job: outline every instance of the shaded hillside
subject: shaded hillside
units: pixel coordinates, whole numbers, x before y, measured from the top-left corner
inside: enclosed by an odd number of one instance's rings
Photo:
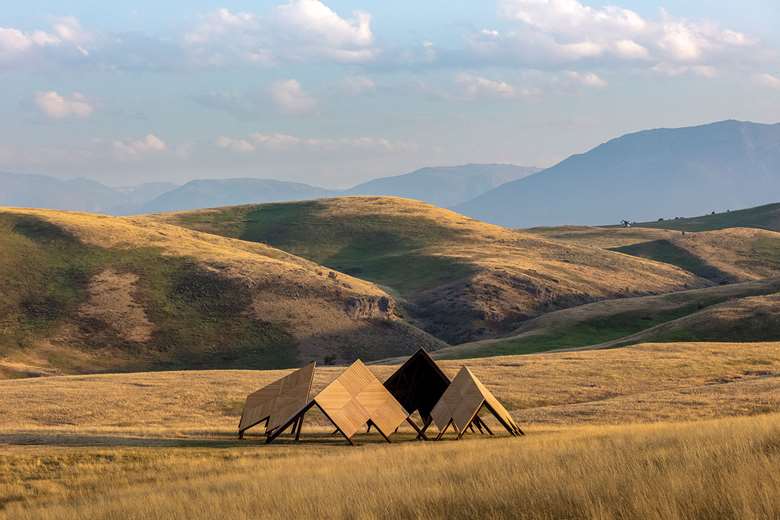
[[[208,232],[258,242],[263,242],[338,270],[389,287],[403,298],[408,314],[428,332],[451,343],[456,343],[508,333],[523,321],[543,313],[602,299],[666,292],[707,285],[707,281],[674,267],[596,248],[570,245],[475,221],[453,212],[412,200],[386,197],[349,197],[306,202],[234,207],[148,217]]]
[[[749,312],[748,307],[755,297],[769,296],[771,301],[775,301],[780,288],[780,278],[765,280],[705,288],[661,295],[602,301],[549,313],[528,321],[507,337],[461,344],[437,351],[434,356],[440,359],[453,359],[540,352],[563,349],[594,347],[600,345],[630,344],[646,341],[664,341],[660,337],[644,335],[643,331],[649,331],[656,327],[663,330],[667,323],[683,322],[686,316],[714,316],[703,311],[720,305],[735,305],[738,301],[747,314],[752,312],[757,316],[768,306],[762,303]],[[749,319],[744,321],[740,335],[727,333],[725,324],[716,325],[713,330],[725,333],[723,337],[736,341],[762,341],[768,338],[765,330],[758,326],[752,327]],[[702,327],[697,327],[691,337],[696,338]],[[777,306],[771,313],[780,312],[780,301]],[[714,340],[718,337],[711,334],[707,339]],[[674,327],[674,331],[682,331],[682,327]]]
[[[640,223],[635,225],[641,227],[696,232],[723,229],[733,227],[748,227],[764,229],[774,231],[780,231],[780,202],[746,209],[723,212],[688,218],[675,218],[658,221]]]
[[[707,125],[686,128],[649,130],[618,137],[583,154],[575,155],[552,167],[527,178],[505,184],[453,209],[464,214],[501,225],[520,227],[574,224],[602,225],[617,224],[622,220],[643,221],[754,206],[780,201],[780,124],[768,125],[735,121],[724,121]]]
[[[40,210],[0,209],[0,322],[0,372],[7,375],[61,372],[68,373],[170,368],[289,367],[314,359],[327,362],[352,360],[357,357],[371,359],[409,352],[423,345],[433,350],[441,346],[437,341],[397,318],[394,298],[372,284],[330,270],[268,246],[233,240],[142,220]]]
[[[363,183],[344,192],[345,195],[394,196],[419,200],[443,207],[450,207],[467,201],[505,183],[523,178],[538,172],[540,168],[501,164],[469,164],[460,166],[442,167],[426,167],[407,174],[376,179]]]
[[[337,194],[336,192],[305,184],[267,179],[238,178],[234,179],[208,179],[191,181],[177,188],[162,194],[154,199],[136,208],[135,213],[145,213],[183,210],[241,204],[313,199]]]

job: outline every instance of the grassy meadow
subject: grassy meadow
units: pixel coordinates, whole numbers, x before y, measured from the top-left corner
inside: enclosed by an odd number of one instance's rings
[[[108,518],[297,518],[305,516],[357,518],[581,518],[760,519],[777,517],[780,510],[780,478],[775,469],[780,463],[780,343],[681,343],[643,345],[619,349],[474,359],[466,363],[507,406],[528,435],[516,439],[501,434],[494,422],[495,439],[469,433],[462,441],[412,442],[410,428],[403,427],[388,446],[376,435],[360,435],[354,448],[335,435],[320,415],[307,416],[301,444],[286,438],[268,447],[256,433],[238,442],[235,430],[245,394],[287,372],[228,370],[65,376],[0,381],[0,515],[1,519]],[[342,369],[326,366],[315,375],[314,392],[326,385]],[[394,365],[370,366],[381,380],[394,371]],[[462,362],[442,361],[446,373],[455,374]]]

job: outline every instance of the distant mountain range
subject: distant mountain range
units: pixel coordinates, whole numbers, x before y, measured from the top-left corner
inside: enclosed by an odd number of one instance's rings
[[[174,183],[151,183],[130,187],[112,188],[88,179],[78,179],[64,180],[42,175],[16,174],[0,172],[0,206],[28,207],[109,213],[121,213],[130,212],[138,206],[176,187]]]
[[[568,224],[591,225],[613,224],[622,221],[646,221],[756,206],[780,200],[780,124],[771,125],[734,121],[725,121],[706,125],[686,128],[648,130],[616,138],[583,154],[575,155],[554,166],[527,178],[507,183],[453,208],[466,215],[489,222],[514,227],[548,226]]]
[[[337,192],[304,184],[267,179],[237,178],[233,179],[215,180],[209,179],[192,181],[164,193],[136,208],[134,213],[152,213],[253,203],[260,201],[265,203],[313,199],[334,196]]]
[[[467,165],[448,167],[427,167],[402,175],[375,179],[349,189],[343,194],[350,195],[396,196],[419,200],[441,207],[448,208],[465,202],[479,195],[508,182],[524,178],[541,170],[540,168],[519,166],[506,164],[467,164]]]
[[[513,227],[616,224],[623,220],[645,222],[746,208],[780,201],[780,124],[770,125],[729,120],[695,127],[641,131],[619,137],[582,154],[575,155],[547,169],[499,164],[469,164],[460,166],[423,168],[403,175],[375,179],[346,190],[334,190],[293,182],[252,178],[192,181],[180,186],[160,182],[125,188],[111,188],[87,179],[61,180],[39,175],[0,174],[0,205],[91,211],[122,215],[184,210],[242,204],[293,201],[349,195],[395,196],[415,199],[453,210],[483,221]]]
[[[180,186],[168,183],[154,183],[125,188],[112,188],[94,181],[83,179],[63,180],[41,175],[0,174],[0,205],[98,212],[120,215],[174,211],[242,204],[293,201],[348,195],[387,195],[416,199],[445,207],[461,203],[508,182],[522,178],[537,172],[539,168],[500,164],[470,164],[461,166],[423,168],[407,174],[376,179],[345,190],[331,190],[306,184],[268,179],[243,178],[194,180]]]

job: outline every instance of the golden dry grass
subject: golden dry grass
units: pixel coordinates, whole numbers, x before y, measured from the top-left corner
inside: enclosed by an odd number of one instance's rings
[[[288,371],[198,371],[55,377],[0,382],[0,519],[109,518],[299,518],[303,517],[386,518],[568,518],[771,519],[780,512],[780,376],[780,343],[730,344],[715,343],[645,344],[623,349],[467,360],[474,372],[506,405],[529,435],[521,438],[469,436],[462,442],[412,443],[406,427],[387,446],[375,435],[358,437],[359,447],[351,448],[330,432],[322,417],[308,416],[300,446],[284,441],[266,447],[255,434],[240,442],[234,437],[244,395]],[[340,367],[318,370],[315,392],[339,373]],[[382,380],[395,366],[371,366]],[[462,363],[448,360],[443,367],[452,375]]]
[[[535,518],[610,519],[639,518],[688,519],[771,519],[780,514],[780,415],[773,415],[692,423],[573,428],[566,430],[531,429],[526,437],[437,443],[408,443],[392,446],[372,444],[356,448],[332,446],[297,446],[194,448],[13,448],[0,460],[0,519],[203,518]]]

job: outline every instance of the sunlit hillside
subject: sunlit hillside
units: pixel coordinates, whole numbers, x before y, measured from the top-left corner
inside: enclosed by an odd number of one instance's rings
[[[525,320],[543,313],[601,299],[661,293],[710,285],[708,281],[670,265],[592,247],[569,244],[472,220],[456,213],[416,201],[389,197],[346,197],[314,201],[223,208],[149,216],[151,220],[181,225],[197,230],[271,245],[345,273],[380,284],[402,297],[408,314],[424,329],[447,342],[455,343],[508,333]]]
[[[405,353],[423,344],[435,350],[440,343],[399,319],[393,297],[373,284],[331,270],[268,246],[228,239],[144,220],[42,210],[0,209],[0,284],[4,290],[0,308],[0,376],[170,368],[281,367],[296,366],[307,359],[338,361],[363,357],[369,359]]]

